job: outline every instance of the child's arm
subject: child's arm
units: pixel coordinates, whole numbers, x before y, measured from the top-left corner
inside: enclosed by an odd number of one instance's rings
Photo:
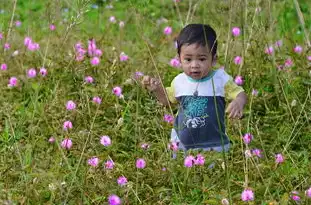
[[[228,114],[229,112],[229,118],[242,118],[243,116],[243,109],[245,105],[247,102],[247,96],[244,91],[242,92],[240,92],[237,96],[229,105],[226,111]]]
[[[147,88],[149,91],[153,92],[160,103],[166,106],[168,106],[170,104],[168,100],[166,91],[164,87],[163,87],[161,83],[158,79],[152,78],[149,76],[144,76],[142,82],[143,86]]]

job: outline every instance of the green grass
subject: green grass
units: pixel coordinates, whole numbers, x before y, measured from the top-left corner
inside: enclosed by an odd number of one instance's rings
[[[12,30],[7,37],[14,2],[1,3],[0,30],[5,38],[0,41],[1,49],[6,41],[12,45],[9,51],[0,50],[0,63],[8,64],[8,70],[0,72],[0,203],[6,204],[106,204],[109,194],[117,194],[125,204],[220,204],[221,199],[229,197],[233,204],[248,204],[240,199],[241,192],[248,187],[255,192],[255,201],[249,204],[295,204],[289,197],[292,190],[300,191],[302,204],[311,203],[304,195],[304,191],[310,187],[311,112],[310,87],[310,62],[306,59],[311,53],[306,43],[306,35],[298,17],[294,3],[290,0],[279,1],[197,1],[185,0],[175,5],[171,0],[111,1],[114,8],[106,10],[107,2],[98,1],[98,9],[91,8],[95,1],[51,1],[26,0],[17,2]],[[168,61],[176,55],[173,42],[182,26],[192,22],[208,23],[215,28],[219,36],[218,63],[216,68],[226,64],[226,71],[233,76],[240,74],[245,78],[244,88],[250,97],[245,110],[245,118],[239,121],[226,119],[227,131],[233,145],[225,160],[222,153],[205,152],[206,166],[187,168],[183,165],[183,153],[179,153],[176,160],[171,158],[171,152],[167,148],[171,126],[163,121],[163,115],[172,112],[157,103],[155,97],[151,95],[135,81],[128,82],[136,71],[160,77],[167,86],[180,71],[170,66]],[[97,45],[104,52],[99,66],[91,66],[87,57],[82,63],[74,60],[74,46],[79,40],[86,47],[89,38],[95,38]],[[311,34],[310,1],[298,1],[305,23],[305,29]],[[47,68],[49,74],[44,78],[38,76],[33,79],[26,78],[26,71],[30,68],[39,68],[43,66]],[[40,51],[28,52],[22,42],[27,35],[40,44]],[[283,45],[272,57],[265,54],[264,49],[279,39],[283,39]],[[244,150],[258,148],[263,150],[263,158],[244,158]],[[254,134],[254,141],[247,147],[241,142],[241,136],[248,132]],[[233,39],[228,33],[234,25],[243,28],[243,35]],[[109,135],[112,140],[112,147],[103,147],[99,140],[101,135]],[[73,145],[70,150],[61,149],[60,143],[66,137],[72,138]],[[283,64],[287,58],[292,58],[294,65],[281,71],[276,70],[277,65]],[[125,27],[121,30],[117,24],[110,24],[108,20],[111,15],[125,22]],[[118,99],[111,91],[114,86],[122,86],[124,99]],[[91,168],[86,161],[93,156],[99,157],[100,163],[97,168]],[[148,164],[145,169],[135,169],[136,158],[144,158]],[[8,79],[15,75],[19,80],[18,86],[11,89],[7,87]],[[75,111],[66,111],[65,104],[69,99],[78,103]],[[285,163],[276,166],[274,156],[277,152],[285,155]],[[129,183],[124,187],[119,187],[116,181],[120,175],[127,176]],[[113,170],[103,169],[104,162],[111,158],[116,163]],[[62,126],[65,120],[73,121],[73,129],[68,132],[63,131]],[[242,55],[245,62],[240,66],[234,65],[233,60],[236,55]],[[164,36],[162,31],[166,25],[173,26],[173,35]],[[85,85],[83,81],[86,75],[94,76],[95,84]],[[119,55],[123,50],[131,59],[126,62],[119,62]],[[303,46],[303,53],[299,55],[292,51],[296,44]],[[103,101],[99,106],[92,103],[93,96],[100,96]],[[150,147],[146,152],[139,145],[144,142],[150,143]],[[156,24],[161,17],[166,18],[168,23]],[[52,135],[57,140],[53,145],[47,141]],[[50,22],[56,25],[56,31],[49,31]],[[252,89],[260,90],[258,96],[251,96]],[[22,27],[15,27],[14,20],[22,21]],[[256,2],[262,11],[255,15]],[[19,55],[11,57],[14,50],[19,50]],[[226,160],[227,174],[222,167]],[[207,167],[215,162],[213,169]]]

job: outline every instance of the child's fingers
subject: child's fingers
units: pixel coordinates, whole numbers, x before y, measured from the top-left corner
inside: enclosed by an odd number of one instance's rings
[[[149,85],[150,83],[150,77],[148,76],[144,76],[142,80],[142,84],[145,85]]]

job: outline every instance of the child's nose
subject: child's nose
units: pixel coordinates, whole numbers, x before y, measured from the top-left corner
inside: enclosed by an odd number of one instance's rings
[[[191,63],[191,68],[198,68],[199,66],[199,62],[197,60],[193,60]]]

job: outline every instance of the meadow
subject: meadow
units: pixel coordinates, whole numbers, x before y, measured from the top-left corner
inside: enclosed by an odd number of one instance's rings
[[[246,204],[265,205],[311,204],[310,154],[311,146],[311,45],[310,41],[311,25],[311,1],[306,0],[133,0],[3,0],[0,4],[0,194],[0,204],[142,204],[211,205],[228,204],[241,205]],[[141,86],[140,80],[143,75],[159,77],[167,87],[174,77],[181,71],[176,60],[175,38],[183,27],[190,23],[205,23],[214,27],[218,35],[218,60],[215,69],[222,68],[240,82],[248,95],[248,103],[245,108],[244,118],[240,120],[226,119],[226,129],[232,145],[228,153],[192,151],[185,153],[175,150],[169,139],[173,116],[177,110],[176,106],[165,107],[158,103],[155,97]]]

